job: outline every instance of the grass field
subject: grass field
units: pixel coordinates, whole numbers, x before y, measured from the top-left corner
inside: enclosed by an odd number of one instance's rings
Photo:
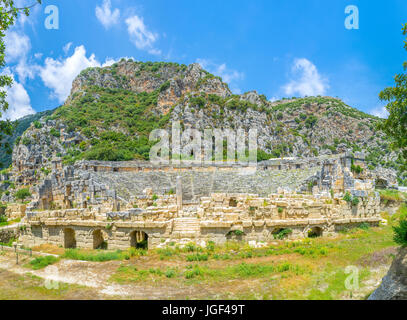
[[[43,272],[51,265],[63,272],[64,261],[75,264],[75,268],[86,270],[95,278],[104,277],[104,286],[115,286],[126,288],[130,294],[114,298],[135,299],[164,298],[177,299],[365,299],[377,286],[389,267],[396,252],[397,247],[393,240],[392,226],[390,225],[373,228],[357,228],[346,231],[333,238],[317,238],[286,242],[278,241],[267,247],[254,249],[243,243],[231,242],[219,247],[209,242],[204,249],[191,244],[181,248],[174,245],[166,248],[147,251],[136,250],[120,251],[90,250],[67,250],[46,245],[36,249],[60,255],[56,258],[42,257],[32,258],[22,266],[29,272]],[[7,276],[0,281],[0,299],[6,299],[14,297],[25,299],[29,291],[31,297],[41,299],[58,299],[67,296],[76,296],[85,299],[99,298],[103,296],[98,289],[64,284],[58,294],[41,286],[41,281],[37,282],[27,275],[16,282],[6,280],[13,275],[7,271]],[[138,291],[143,292],[143,287],[147,290],[145,294],[140,296],[131,293]],[[67,273],[73,267],[66,267]],[[95,289],[98,294],[91,296]],[[75,277],[76,271],[70,277]]]
[[[370,293],[372,289],[366,283],[377,268],[389,265],[395,253],[395,246],[390,226],[376,228],[351,230],[334,239],[321,238],[282,243],[278,245],[257,249],[237,243],[230,243],[223,247],[196,248],[191,245],[188,249],[171,248],[156,250],[153,256],[156,261],[161,261],[164,266],[144,268],[136,260],[122,264],[110,280],[121,284],[130,283],[170,283],[175,286],[200,286],[218,289],[222,298],[253,299],[337,299],[350,298],[356,294]],[[344,283],[350,274],[346,272],[348,268],[357,271],[359,289],[347,290]],[[236,289],[226,283],[238,284]],[[204,258],[190,259],[191,256]]]

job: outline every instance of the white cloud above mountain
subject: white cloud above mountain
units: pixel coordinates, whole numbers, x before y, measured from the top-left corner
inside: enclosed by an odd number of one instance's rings
[[[85,69],[91,67],[105,67],[113,64],[119,60],[108,58],[107,57],[104,63],[99,62],[96,58],[94,54],[87,56],[85,47],[82,45],[75,48],[73,54],[65,59],[61,58],[57,59],[49,58],[51,57],[46,58],[43,66],[38,66],[38,72],[40,77],[44,83],[52,92],[51,97],[57,99],[61,104],[69,96],[73,81],[80,72]]]
[[[291,69],[291,80],[287,84],[283,86],[283,90],[285,94],[290,96],[297,94],[301,96],[307,96],[324,95],[329,87],[328,80],[323,77],[319,72],[316,67],[312,62],[304,58],[295,59]]]
[[[95,11],[96,16],[97,18],[106,29],[108,29],[119,22],[120,14],[120,10],[116,8],[116,9],[112,10],[111,5],[111,1],[109,0],[104,0],[102,6],[96,6]]]
[[[131,40],[139,50],[143,50],[148,52],[154,55],[160,55],[162,51],[154,47],[154,43],[158,40],[159,36],[158,34],[151,31],[149,29],[145,24],[143,18],[136,15],[126,18],[125,22],[127,26],[127,30]]]
[[[91,54],[88,59],[86,55],[86,50],[84,46],[76,47],[73,54],[65,59],[54,59],[49,57],[45,59],[44,66],[40,67],[39,75],[46,86],[52,90],[52,97],[58,99],[59,102],[63,102],[69,95],[71,88],[72,82],[75,78],[84,68],[101,66],[100,64],[96,59],[95,55]]]
[[[6,100],[9,104],[9,108],[6,111],[2,112],[2,116],[1,119],[3,120],[7,119],[11,120],[15,120],[30,114],[34,114],[35,112],[31,105],[30,98],[27,92],[22,84],[16,81],[14,76],[8,68],[2,73],[8,75],[12,77],[13,83],[11,87],[4,88],[7,93]]]
[[[26,57],[31,48],[31,44],[30,40],[28,36],[21,32],[15,31],[7,32],[5,39],[5,47],[6,45],[5,53],[5,58],[7,63],[15,62],[22,58]]]
[[[379,106],[370,111],[371,114],[380,118],[387,118],[389,114],[389,112],[387,110],[384,106]]]
[[[222,80],[228,84],[233,93],[238,94],[242,93],[238,86],[238,81],[243,80],[245,76],[244,73],[227,67],[226,63],[217,64],[207,59],[197,59],[197,63],[199,63],[202,67],[204,69],[213,74],[222,78]]]

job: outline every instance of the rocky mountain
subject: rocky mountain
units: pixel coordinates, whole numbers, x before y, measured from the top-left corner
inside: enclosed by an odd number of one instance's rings
[[[5,142],[11,143],[12,147],[17,139],[18,143],[20,136],[30,127],[30,125],[34,122],[40,119],[45,116],[51,115],[55,110],[46,110],[46,111],[35,113],[37,114],[29,115],[25,116],[13,122],[14,127],[15,127],[13,135],[6,137]],[[4,151],[6,150],[0,150],[0,168],[7,168],[11,165],[12,159],[12,155]]]
[[[247,133],[250,128],[258,128],[258,160],[285,157],[307,157],[340,153],[350,150],[354,152],[362,151],[366,154],[370,169],[383,170],[398,170],[399,166],[396,153],[390,151],[390,143],[384,135],[376,130],[376,124],[379,119],[349,106],[337,98],[323,97],[291,98],[273,102],[254,91],[235,96],[221,79],[203,70],[199,64],[181,65],[174,63],[143,63],[124,59],[110,67],[86,69],[73,81],[71,93],[64,105],[34,124],[24,133],[13,151],[13,166],[31,170],[33,182],[47,171],[53,157],[62,157],[66,165],[81,159],[119,161],[137,159],[147,159],[152,143],[148,141],[149,132],[156,128],[169,128],[173,120],[178,120],[183,128],[244,128]],[[407,176],[399,173],[399,183],[407,182]]]
[[[387,274],[383,279],[380,287],[375,290],[369,298],[369,300],[407,300],[407,248],[401,247],[392,264],[390,269]]]

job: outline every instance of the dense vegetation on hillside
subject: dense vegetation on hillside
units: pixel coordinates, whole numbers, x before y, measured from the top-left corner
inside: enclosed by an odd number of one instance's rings
[[[101,68],[90,68],[83,71],[74,82],[73,90],[66,103],[45,119],[51,119],[63,122],[68,132],[80,132],[82,141],[76,145],[65,146],[65,151],[59,154],[67,164],[80,159],[119,161],[138,159],[148,160],[150,150],[153,143],[148,140],[150,132],[157,128],[168,128],[171,121],[180,121],[182,128],[191,126],[201,130],[208,128],[243,128],[246,132],[254,126],[259,130],[258,160],[285,157],[306,157],[340,153],[346,150],[365,152],[370,169],[381,167],[399,170],[399,183],[407,182],[407,176],[401,172],[400,162],[390,148],[391,141],[376,129],[378,118],[351,107],[339,99],[330,97],[289,98],[271,102],[263,95],[252,92],[241,95],[233,95],[221,79],[193,65],[187,66],[174,63],[150,62],[145,63],[124,60],[109,67]],[[64,146],[60,131],[53,128],[45,132],[60,139],[60,143]],[[23,143],[29,145],[30,141],[26,138]]]
[[[41,112],[35,114],[26,116],[13,122],[13,124],[15,127],[13,135],[6,137],[5,142],[9,142],[12,147],[15,142],[23,133],[23,132],[27,130],[34,121],[38,121],[42,117],[50,115],[55,111],[53,110],[49,110]],[[4,149],[0,149],[0,160],[1,168],[5,168],[9,167],[12,161],[11,154],[7,153]]]
[[[71,104],[60,107],[50,118],[62,120],[68,127],[68,131],[78,130],[88,139],[79,145],[79,150],[69,150],[65,160],[73,161],[79,159],[114,161],[121,161],[137,159],[143,159],[147,160],[152,143],[148,138],[149,133],[154,129],[164,127],[169,119],[169,115],[159,115],[152,110],[157,104],[158,89],[150,94],[145,92],[137,94],[128,90],[120,89],[109,89],[93,86],[88,88],[84,94],[74,96]]]

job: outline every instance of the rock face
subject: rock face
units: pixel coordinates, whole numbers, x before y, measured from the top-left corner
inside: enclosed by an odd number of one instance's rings
[[[222,80],[202,69],[199,64],[181,65],[174,63],[146,63],[123,60],[109,67],[84,69],[73,83],[71,93],[64,105],[56,109],[52,116],[45,117],[28,128],[14,148],[12,178],[17,188],[28,187],[35,193],[35,187],[50,179],[53,161],[63,160],[62,166],[70,165],[79,160],[101,160],[105,161],[146,160],[150,145],[136,140],[143,137],[148,143],[148,135],[154,127],[171,129],[171,121],[180,123],[182,129],[195,128],[202,132],[206,129],[243,129],[246,133],[251,129],[258,129],[258,150],[264,154],[259,160],[294,157],[304,159],[362,151],[366,154],[367,165],[375,167],[376,178],[386,187],[397,184],[395,170],[398,166],[396,161],[397,155],[390,151],[388,142],[375,128],[376,118],[348,106],[338,99],[329,97],[312,97],[301,99],[288,99],[272,102],[254,90],[241,95],[234,95]],[[122,152],[125,147],[127,154],[110,159],[109,154]],[[3,194],[3,201],[11,201],[8,195]],[[264,192],[275,192],[275,188]]]
[[[391,267],[387,275],[383,278],[382,283],[378,289],[369,297],[369,300],[407,300],[407,248],[401,248],[398,254],[393,262]]]

